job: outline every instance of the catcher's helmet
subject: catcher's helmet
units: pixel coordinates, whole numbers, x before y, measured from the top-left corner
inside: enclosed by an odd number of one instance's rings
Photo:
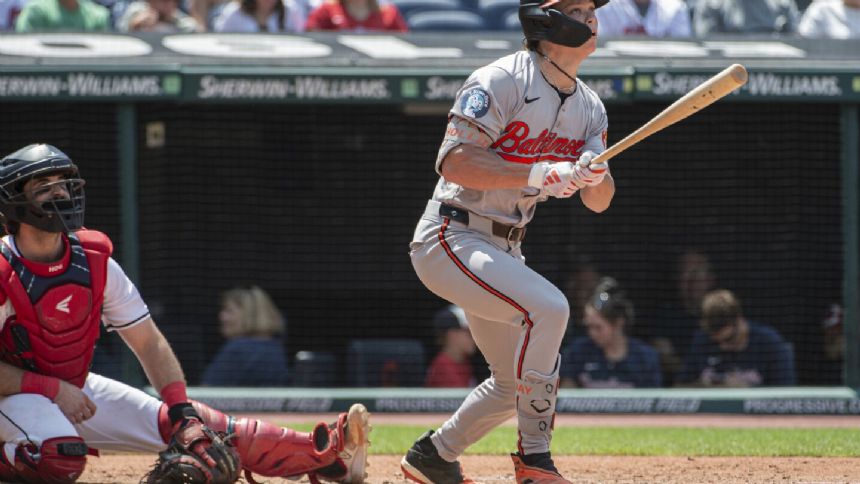
[[[559,1],[557,0],[540,1],[530,0],[521,0],[519,8],[519,19],[527,41],[539,41],[544,40],[561,45],[572,47],[579,47],[589,40],[593,35],[591,29],[585,24],[569,17],[553,6]],[[595,8],[599,8],[608,3],[609,0],[594,0]]]
[[[85,207],[84,180],[80,178],[78,168],[67,155],[55,147],[47,144],[31,144],[12,153],[0,160],[0,210],[10,231],[15,232],[16,223],[24,223],[48,232],[67,232],[80,229],[83,225]],[[25,184],[31,179],[57,174],[64,175],[64,179],[49,185],[61,184],[67,193],[68,197],[50,199],[42,203],[35,202],[24,190]]]

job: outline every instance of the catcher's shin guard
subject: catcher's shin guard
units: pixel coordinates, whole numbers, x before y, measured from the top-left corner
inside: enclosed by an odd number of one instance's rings
[[[363,412],[353,412],[341,414],[336,423],[331,426],[320,423],[309,433],[279,427],[261,420],[244,418],[236,419],[199,402],[192,401],[192,405],[208,427],[217,432],[223,432],[232,438],[232,442],[239,453],[243,469],[248,472],[268,477],[295,477],[307,474],[313,481],[317,478],[348,483],[363,482],[366,458],[367,436],[369,429],[366,409],[359,405]],[[160,432],[165,439],[169,439],[170,427],[166,406],[162,406],[159,418]],[[357,428],[357,432],[347,432],[347,424]],[[360,472],[361,478],[352,478]]]
[[[0,452],[0,482],[14,482],[60,484],[70,484],[75,482],[83,472],[86,464],[87,447],[82,438],[76,437],[58,437],[45,440],[38,448],[32,444],[21,444],[16,447],[12,461],[1,449]],[[5,447],[5,443],[0,441],[0,449]]]

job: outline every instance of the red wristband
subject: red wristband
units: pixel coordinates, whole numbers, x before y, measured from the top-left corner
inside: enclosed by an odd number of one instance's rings
[[[164,403],[168,406],[168,408],[180,403],[187,403],[188,401],[186,386],[184,382],[180,381],[175,381],[165,386],[160,390],[160,394]]]
[[[54,377],[47,376],[31,372],[24,372],[21,383],[21,393],[29,393],[40,394],[48,398],[52,401],[55,399],[59,391],[60,380]]]

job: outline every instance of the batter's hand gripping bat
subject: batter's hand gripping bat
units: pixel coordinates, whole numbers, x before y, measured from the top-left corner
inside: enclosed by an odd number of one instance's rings
[[[747,70],[741,64],[734,64],[704,82],[689,92],[635,131],[624,138],[593,159],[590,163],[599,163],[607,161],[651,135],[681,120],[686,118],[710,105],[746,83],[748,78]]]

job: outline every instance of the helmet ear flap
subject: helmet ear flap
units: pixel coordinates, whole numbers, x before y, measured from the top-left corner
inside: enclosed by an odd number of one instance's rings
[[[565,15],[557,9],[552,8],[547,10],[548,17],[552,20],[550,23],[551,27],[548,36],[549,40],[556,43],[573,47],[579,47],[589,40],[593,35],[591,28],[583,22],[576,21]]]
[[[519,6],[518,15],[526,40],[533,41],[545,40],[557,44],[572,47],[579,47],[586,43],[593,35],[590,27],[584,23],[574,20],[555,8],[542,8],[542,3],[523,3]]]
[[[552,20],[547,11],[541,8],[541,3],[524,3],[519,6],[518,13],[520,22],[527,40],[547,40],[546,35],[552,27]]]

